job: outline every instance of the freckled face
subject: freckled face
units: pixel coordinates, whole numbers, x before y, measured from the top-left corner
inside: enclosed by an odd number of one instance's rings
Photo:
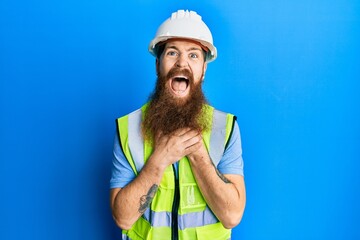
[[[205,61],[203,51],[200,45],[191,41],[177,40],[173,40],[166,43],[164,50],[157,63],[157,71],[160,76],[167,76],[167,80],[165,86],[168,91],[174,98],[183,99],[187,99],[191,93],[192,86],[199,84],[202,80],[206,70],[207,65]]]

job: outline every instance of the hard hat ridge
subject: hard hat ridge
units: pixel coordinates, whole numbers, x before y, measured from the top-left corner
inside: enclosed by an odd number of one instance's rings
[[[195,11],[191,11],[187,10],[186,11],[182,10],[178,10],[177,12],[172,13],[171,18],[172,19],[178,19],[182,18],[189,19],[189,18],[194,19],[201,20],[201,16],[196,13]]]
[[[209,29],[206,24],[202,21],[202,17],[194,11],[183,10],[179,10],[176,12],[172,13],[170,17],[163,22],[159,27],[154,38],[149,45],[149,51],[152,55],[157,56],[157,44],[158,44],[172,38],[178,38],[189,39],[197,42],[203,46],[207,51],[206,61],[209,62],[213,61],[217,56],[217,52],[216,48],[213,44],[213,40],[212,35]]]

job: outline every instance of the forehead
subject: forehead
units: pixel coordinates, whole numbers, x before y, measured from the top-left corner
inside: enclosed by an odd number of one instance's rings
[[[196,41],[179,39],[172,39],[168,41],[167,41],[165,45],[165,49],[170,48],[175,48],[179,50],[199,50],[199,51],[203,50],[203,46],[197,42]]]

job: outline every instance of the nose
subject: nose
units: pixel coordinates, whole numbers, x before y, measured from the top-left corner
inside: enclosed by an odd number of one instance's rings
[[[185,54],[180,54],[177,60],[176,65],[177,67],[182,68],[186,67],[188,66],[188,62],[187,62]]]

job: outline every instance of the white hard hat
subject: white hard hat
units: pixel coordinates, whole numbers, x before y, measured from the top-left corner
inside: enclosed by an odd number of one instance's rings
[[[217,51],[215,46],[213,44],[213,40],[211,32],[207,26],[202,20],[201,16],[193,11],[183,10],[179,10],[176,12],[172,13],[171,17],[166,20],[162,23],[158,29],[154,38],[149,45],[149,51],[152,55],[157,56],[157,44],[165,41],[172,38],[183,38],[193,40],[199,43],[208,49],[207,52],[206,61],[210,62],[216,59],[217,55]]]

